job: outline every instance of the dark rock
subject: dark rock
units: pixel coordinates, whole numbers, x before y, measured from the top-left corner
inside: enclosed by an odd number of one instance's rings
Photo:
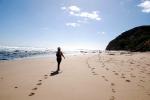
[[[142,26],[136,27],[132,29],[125,32],[124,32],[113,40],[107,45],[106,50],[120,50],[135,51],[139,51],[143,52],[146,51],[150,51],[150,25],[146,25],[148,26]]]

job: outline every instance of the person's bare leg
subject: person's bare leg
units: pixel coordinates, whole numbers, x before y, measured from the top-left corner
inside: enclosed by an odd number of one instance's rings
[[[61,70],[60,69],[60,61],[58,61],[57,71]]]
[[[57,71],[61,70],[60,69],[60,62],[58,63],[58,67]]]

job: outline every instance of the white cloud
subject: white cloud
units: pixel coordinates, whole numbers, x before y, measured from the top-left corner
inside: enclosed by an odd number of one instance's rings
[[[85,18],[96,20],[101,20],[101,18],[99,16],[97,11],[93,11],[92,13],[86,12],[81,12],[81,13],[76,16],[79,16]]]
[[[86,19],[85,18],[87,19],[96,20],[98,21],[101,20],[101,19],[98,13],[100,12],[96,11],[88,12],[83,11],[85,12],[81,11],[81,9],[79,7],[75,6],[70,6],[68,7],[63,7],[60,9],[67,11],[70,15],[75,16],[82,18]]]
[[[80,12],[80,8],[76,6],[70,6],[67,8],[71,11],[78,12]]]
[[[78,23],[66,23],[66,26],[77,27],[81,25]]]
[[[138,5],[137,6],[142,8],[142,12],[146,13],[150,13],[150,0],[144,0],[143,2]]]

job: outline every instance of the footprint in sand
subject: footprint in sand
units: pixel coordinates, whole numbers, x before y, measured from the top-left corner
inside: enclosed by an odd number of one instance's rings
[[[130,80],[126,80],[126,82],[132,82]]]
[[[150,66],[150,64],[145,64],[148,66]]]
[[[38,83],[35,85],[42,85],[42,83]]]
[[[49,76],[45,74],[44,76],[46,77]]]
[[[114,89],[112,89],[112,92],[115,93],[117,91]]]
[[[18,88],[16,85],[14,88]]]
[[[140,82],[146,82],[144,80],[140,80]]]
[[[27,96],[32,96],[36,94],[32,92]]]
[[[105,65],[102,61],[102,66],[104,69]]]
[[[115,100],[115,97],[114,96],[110,96],[112,97],[108,100]]]
[[[142,57],[139,59],[144,59],[146,57]]]
[[[43,76],[47,77],[49,75],[46,74]]]
[[[131,68],[129,69],[133,71],[135,69]]]
[[[49,77],[44,77],[44,79],[47,79]]]
[[[91,70],[94,70],[96,68],[91,68]]]
[[[99,75],[94,71],[92,71],[93,76],[94,75]]]
[[[138,84],[137,86],[142,88],[146,88],[143,86]]]
[[[1,80],[3,80],[3,77],[0,77]]]
[[[130,64],[135,64],[132,62],[130,62]]]
[[[115,75],[120,75],[117,73],[115,73]]]
[[[133,78],[137,77],[131,73],[130,76]]]
[[[143,75],[141,78],[145,78]]]
[[[146,95],[150,96],[150,92],[149,94]]]
[[[109,70],[107,67],[106,70]]]
[[[144,73],[144,71],[139,71],[142,73]]]
[[[44,76],[44,79],[47,79],[48,77],[48,75],[46,73]]]
[[[96,73],[92,74],[95,75],[99,75]]]
[[[43,80],[38,80],[40,82]]]
[[[92,71],[93,75],[95,72],[96,71]]]
[[[149,73],[146,74],[150,75],[150,71]]]
[[[109,80],[104,77],[106,76],[102,76],[102,78],[106,81],[107,81]]]
[[[111,83],[111,86],[115,86],[115,84],[113,83]]]
[[[36,87],[31,90],[37,90],[39,88]]]
[[[124,75],[126,74],[121,74],[121,78],[126,78]]]

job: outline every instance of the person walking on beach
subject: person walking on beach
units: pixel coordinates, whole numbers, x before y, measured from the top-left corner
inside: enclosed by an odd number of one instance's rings
[[[60,47],[58,47],[57,50],[56,54],[57,60],[57,64],[58,64],[57,68],[57,72],[59,72],[60,68],[60,64],[62,59],[62,55],[65,60],[65,57],[62,52]]]

